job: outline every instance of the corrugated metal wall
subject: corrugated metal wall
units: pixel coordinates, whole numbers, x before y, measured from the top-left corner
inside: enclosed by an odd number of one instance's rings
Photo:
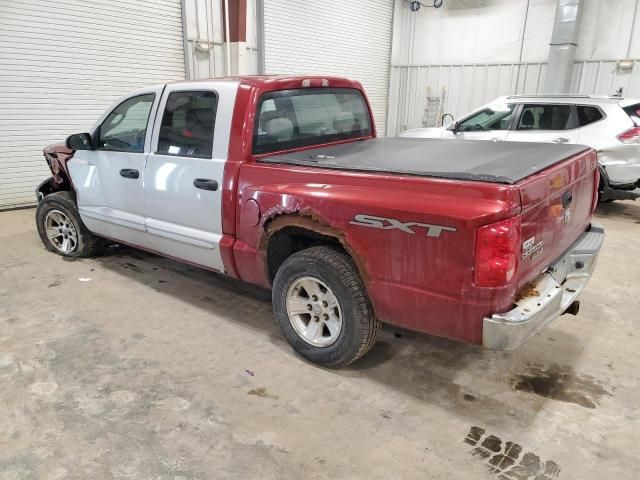
[[[389,102],[390,108],[388,116],[388,135],[395,135],[407,129],[422,127],[426,102],[427,92],[432,96],[439,96],[445,89],[446,97],[443,111],[458,117],[501,95],[542,93],[546,71],[546,63],[506,63],[498,64],[441,65],[423,66],[395,66],[391,67]],[[622,86],[625,97],[640,97],[640,61],[636,61],[633,69],[623,70],[617,67],[616,61],[580,61],[575,63],[571,90],[575,93],[611,95]]]
[[[145,85],[183,79],[185,74],[180,0],[93,0],[90,4],[81,0],[23,0],[0,2],[0,157],[3,163],[0,172],[0,209],[29,204],[35,202],[34,187],[50,174],[42,155],[42,147],[64,140],[67,135],[89,130],[101,113],[119,96]]]
[[[328,0],[308,2],[289,0],[266,0],[264,4],[264,19],[265,39],[264,52],[266,73],[335,75],[348,77],[361,82],[366,90],[374,112],[377,128],[380,135],[385,134],[392,26],[393,0],[373,0],[362,2]]]

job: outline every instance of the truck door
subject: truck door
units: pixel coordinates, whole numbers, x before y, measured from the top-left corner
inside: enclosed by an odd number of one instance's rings
[[[516,106],[515,104],[493,104],[479,111],[460,121],[457,129],[455,133],[447,129],[441,138],[452,138],[470,140],[489,140],[500,141],[505,140],[513,119]]]
[[[137,245],[144,245],[145,229],[143,190],[145,160],[151,143],[151,128],[148,121],[153,117],[158,104],[163,86],[159,86],[139,91],[118,101],[112,109],[108,110],[98,122],[92,133],[93,150],[77,150],[67,165],[77,194],[77,204],[81,218],[91,232]]]
[[[507,134],[507,141],[513,141],[551,143],[563,143],[574,144],[578,141],[579,131],[575,110],[572,105],[564,104],[537,104],[524,104],[514,128]]]
[[[237,82],[219,81],[205,82],[187,82],[166,86],[157,114],[152,140],[152,148],[147,160],[144,187],[144,197],[147,231],[149,235],[152,249],[164,254],[223,272],[223,265],[219,247],[222,236],[222,196],[224,167],[227,159],[231,122],[237,87]]]

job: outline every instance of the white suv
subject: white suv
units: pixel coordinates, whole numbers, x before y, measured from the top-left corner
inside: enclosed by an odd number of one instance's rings
[[[639,196],[634,190],[640,186],[640,100],[580,95],[546,96],[508,96],[500,98],[443,127],[414,129],[401,133],[403,137],[506,141],[569,143],[578,143],[590,146],[598,152],[601,174],[600,197],[601,201],[617,199],[634,199]],[[443,120],[448,116],[453,121],[452,115],[444,115]]]

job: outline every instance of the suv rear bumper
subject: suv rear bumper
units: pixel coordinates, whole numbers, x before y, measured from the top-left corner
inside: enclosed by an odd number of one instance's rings
[[[515,308],[505,313],[493,315],[483,320],[483,345],[487,348],[498,350],[513,350],[522,345],[570,307],[587,284],[593,273],[604,238],[604,227],[592,223],[589,231],[585,232],[566,252],[532,283],[530,291],[534,293],[516,302]]]

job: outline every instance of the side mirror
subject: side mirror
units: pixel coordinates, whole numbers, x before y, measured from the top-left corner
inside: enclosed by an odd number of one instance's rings
[[[71,135],[66,139],[65,144],[68,148],[75,150],[92,150],[93,148],[91,135],[88,133],[79,133]]]
[[[452,123],[456,122],[453,116],[453,115],[449,113],[446,113],[442,115],[441,120],[441,125],[443,126],[447,125],[448,128]]]
[[[447,125],[446,128],[447,130],[453,132],[451,133],[456,134],[459,132],[459,128],[460,128],[459,122],[454,121]]]

